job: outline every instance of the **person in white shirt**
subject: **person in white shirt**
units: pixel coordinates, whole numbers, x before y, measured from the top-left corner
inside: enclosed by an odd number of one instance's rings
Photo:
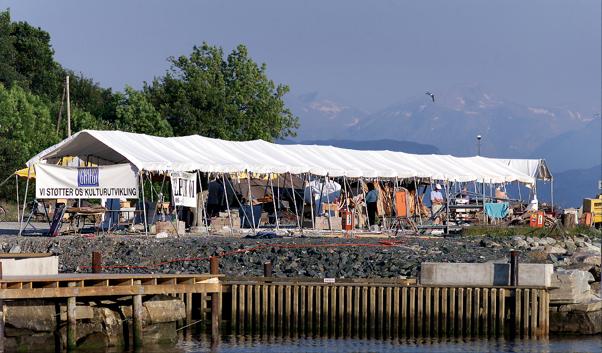
[[[434,189],[431,190],[430,198],[431,202],[431,209],[432,215],[436,214],[443,206],[445,203],[441,190],[442,188],[440,184],[436,184]],[[434,221],[436,223],[434,224],[438,224],[442,221],[440,221],[440,217],[436,217]]]

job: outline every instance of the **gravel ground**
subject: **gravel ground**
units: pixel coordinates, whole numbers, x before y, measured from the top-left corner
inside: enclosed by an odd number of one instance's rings
[[[600,247],[599,240],[592,240],[585,236],[561,239],[523,237],[525,236],[505,237],[479,236],[447,238],[435,237],[366,238],[354,239],[315,237],[288,237],[269,239],[238,238],[223,236],[197,236],[191,235],[158,239],[153,236],[112,235],[89,238],[78,236],[64,236],[53,238],[30,235],[19,237],[5,225],[0,230],[0,252],[47,252],[59,255],[59,272],[90,272],[91,252],[101,251],[106,272],[126,273],[206,273],[209,269],[208,257],[221,254],[220,271],[228,275],[262,275],[264,261],[272,261],[275,276],[342,277],[366,278],[371,277],[417,277],[421,262],[471,262],[506,261],[511,248],[520,249],[520,262],[552,262],[558,267],[576,266],[573,253],[591,252]],[[600,266],[594,264],[593,269],[599,276]],[[174,261],[184,258],[189,260]]]

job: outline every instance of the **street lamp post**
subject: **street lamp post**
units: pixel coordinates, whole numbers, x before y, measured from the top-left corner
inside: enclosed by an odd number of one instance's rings
[[[480,135],[478,135],[476,136],[477,140],[477,155],[480,156],[481,152],[481,142],[482,136]]]

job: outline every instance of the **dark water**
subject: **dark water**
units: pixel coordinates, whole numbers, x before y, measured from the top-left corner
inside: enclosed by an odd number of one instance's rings
[[[306,352],[322,353],[331,352],[602,352],[602,336],[557,337],[548,339],[533,340],[477,339],[457,340],[453,339],[391,340],[362,339],[342,338],[299,338],[247,335],[226,335],[218,342],[212,344],[210,336],[203,335],[192,338],[183,338],[174,346],[160,346],[144,347],[141,352],[172,352],[181,353],[214,352],[287,352],[293,353]]]

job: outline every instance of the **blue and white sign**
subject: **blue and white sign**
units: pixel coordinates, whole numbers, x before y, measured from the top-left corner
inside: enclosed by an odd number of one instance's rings
[[[39,164],[35,166],[36,176],[36,198],[41,199],[93,199],[106,198],[137,199],[139,193],[137,179],[137,175],[134,168],[129,164],[122,164],[93,167],[69,167],[45,164]]]

